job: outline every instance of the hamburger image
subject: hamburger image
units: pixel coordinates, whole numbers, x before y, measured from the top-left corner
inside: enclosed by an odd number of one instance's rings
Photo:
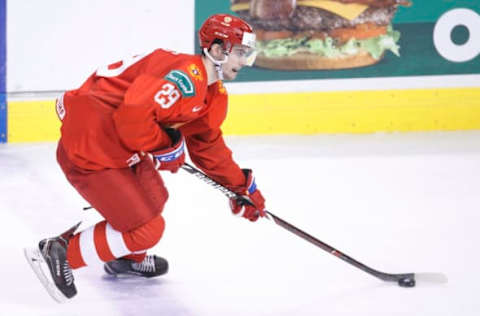
[[[367,66],[379,62],[388,49],[399,57],[399,47],[397,43],[400,37],[400,33],[392,28],[391,22],[399,5],[409,6],[410,2],[406,0],[231,0],[231,9],[253,27],[257,37],[257,49],[258,53],[255,65],[264,68],[284,70],[341,69]]]

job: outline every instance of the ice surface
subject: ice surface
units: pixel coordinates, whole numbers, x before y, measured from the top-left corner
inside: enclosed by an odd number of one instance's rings
[[[370,316],[401,315],[479,315],[480,265],[479,247],[480,199],[480,132],[468,132],[352,135],[251,137],[228,137],[227,141],[240,165],[254,169],[259,187],[264,194],[270,211],[316,237],[375,269],[390,273],[439,272],[448,276],[448,284],[435,284],[418,281],[415,288],[407,289],[378,280],[265,220],[253,223],[231,216],[224,195],[182,170],[177,175],[163,174],[171,195],[164,212],[167,224],[164,237],[152,252],[168,258],[171,269],[167,276],[156,279],[117,279],[106,277],[98,266],[74,271],[79,295],[65,304],[59,305],[49,297],[23,257],[22,247],[34,245],[41,238],[60,233],[82,219],[84,229],[100,219],[94,210],[81,211],[87,205],[68,184],[55,161],[55,144],[0,144],[0,247],[2,258],[0,273],[0,315],[182,315],[298,315],[359,315]]]

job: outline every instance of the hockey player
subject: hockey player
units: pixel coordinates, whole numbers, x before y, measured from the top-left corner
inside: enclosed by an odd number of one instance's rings
[[[255,36],[250,26],[238,17],[219,13],[208,18],[199,31],[202,55],[188,55],[160,49],[100,68],[77,90],[68,91],[57,100],[56,111],[62,123],[61,136],[57,150],[57,160],[67,179],[85,200],[106,219],[75,234],[78,225],[58,237],[42,239],[37,247],[24,250],[28,261],[52,297],[61,302],[77,294],[72,270],[103,261],[105,271],[111,275],[130,274],[146,277],[154,277],[167,273],[168,262],[159,256],[147,255],[146,251],[158,243],[164,230],[163,208],[169,196],[158,170],[166,170],[175,173],[184,163],[186,146],[193,163],[216,181],[242,195],[248,195],[255,206],[241,204],[234,200],[230,201],[231,212],[253,221],[265,215],[264,198],[257,188],[251,169],[242,169],[233,161],[231,152],[224,142],[220,127],[226,116],[227,94],[221,80],[234,80],[242,67],[253,64],[255,57]]]

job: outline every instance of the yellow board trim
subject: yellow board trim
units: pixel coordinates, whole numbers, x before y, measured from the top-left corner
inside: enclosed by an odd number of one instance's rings
[[[289,93],[230,95],[228,116],[222,128],[226,135],[300,134],[393,132],[469,130],[480,129],[480,88],[453,88],[451,89],[427,89],[405,90]],[[54,100],[49,101],[8,101],[8,142],[58,141],[60,124],[55,112]]]
[[[480,88],[464,88],[458,89],[387,90],[383,91],[320,92],[283,94],[265,94],[231,95],[228,117],[223,127],[225,134],[243,135],[256,134],[309,134],[332,133],[364,133],[383,132],[440,131],[480,129]]]
[[[357,4],[359,3],[345,4],[340,2],[327,0],[301,0],[297,1],[297,6],[304,6],[320,8],[336,14],[345,18],[349,20],[353,20],[363,13],[368,7],[367,5]],[[250,7],[250,3],[239,3],[231,6],[231,10],[235,12],[238,11],[248,10]]]
[[[8,129],[7,133],[8,137],[8,142],[31,142],[54,141],[59,139],[60,122],[56,114],[55,107],[55,100],[45,100],[43,101],[7,101],[7,107],[8,111],[7,118]]]

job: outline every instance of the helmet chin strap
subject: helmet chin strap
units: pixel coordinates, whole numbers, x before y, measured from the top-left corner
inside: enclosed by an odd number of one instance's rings
[[[217,60],[213,58],[208,51],[207,47],[206,49],[205,47],[203,50],[204,53],[211,62],[215,65],[215,69],[219,80],[223,80],[224,79],[222,65],[228,61],[228,55],[229,54],[225,53],[225,58],[222,60]]]

